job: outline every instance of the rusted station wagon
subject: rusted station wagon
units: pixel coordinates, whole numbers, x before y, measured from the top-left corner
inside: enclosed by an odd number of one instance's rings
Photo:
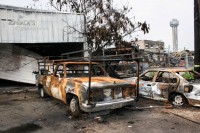
[[[165,68],[167,69],[151,69],[146,71],[140,75],[139,82],[139,93],[144,97],[153,99],[158,100],[167,100],[171,101],[173,105],[178,106],[182,106],[187,103],[188,103],[194,106],[200,106],[200,74],[192,70],[188,69],[169,69]]]
[[[64,62],[58,62],[55,66],[54,72],[50,75],[42,76],[42,81],[39,77],[38,81],[38,85],[40,92],[41,97],[45,97],[47,95],[54,97],[60,100],[68,105],[70,114],[74,116],[78,116],[81,111],[88,112],[92,112],[106,110],[114,109],[133,104],[136,97],[136,84],[131,82],[109,77],[104,68],[97,63],[93,62],[89,62],[83,61],[80,62],[76,61],[66,61]]]

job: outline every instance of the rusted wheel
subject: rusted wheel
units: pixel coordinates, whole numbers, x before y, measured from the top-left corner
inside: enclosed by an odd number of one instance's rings
[[[40,96],[41,98],[45,98],[47,96],[44,91],[44,88],[42,86],[40,89]]]
[[[70,115],[75,116],[79,116],[80,115],[80,111],[78,99],[75,95],[71,100],[70,103],[69,107]]]
[[[187,102],[184,96],[180,94],[172,94],[171,97],[171,101],[173,105],[177,107],[181,107],[187,104]]]

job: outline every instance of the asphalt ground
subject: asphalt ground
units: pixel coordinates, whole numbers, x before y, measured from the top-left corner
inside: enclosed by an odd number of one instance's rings
[[[51,97],[42,99],[39,94],[35,86],[31,85],[27,86],[23,84],[24,85],[12,86],[14,85],[6,86],[0,86],[0,133],[32,133],[30,132],[39,133],[106,133],[132,133],[136,132],[147,133],[179,133],[177,132],[186,133],[198,133],[200,130],[200,108],[196,108],[191,106],[180,108],[171,108],[170,104],[159,101],[150,100],[148,99],[140,98],[138,102],[133,104],[132,106],[114,110],[108,113],[107,111],[96,113],[89,114],[83,113],[80,117],[76,118],[71,117],[66,111],[66,106],[61,102]]]

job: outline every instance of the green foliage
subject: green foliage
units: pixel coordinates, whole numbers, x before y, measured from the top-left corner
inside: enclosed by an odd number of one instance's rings
[[[186,72],[180,76],[184,77],[182,78],[189,79],[194,79],[194,74],[189,72]]]

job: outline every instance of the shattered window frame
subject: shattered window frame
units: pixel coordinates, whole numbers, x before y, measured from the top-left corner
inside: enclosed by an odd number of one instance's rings
[[[171,72],[167,71],[158,71],[157,78],[156,76],[155,82],[170,83],[174,83],[175,85],[178,81],[178,78]]]
[[[69,63],[71,64],[66,64],[66,76],[69,77],[88,77],[89,75],[89,64],[73,64]],[[99,76],[107,76],[107,75],[103,69],[97,64],[91,64],[91,75],[92,77]]]
[[[60,64],[54,69],[56,70],[53,75],[60,78],[66,77],[66,76],[65,72],[64,67],[65,69],[64,64]]]
[[[146,81],[153,82],[154,77],[157,75],[157,71],[153,70],[149,71],[148,71],[140,76],[140,80]],[[149,74],[149,75],[148,76],[148,74]]]

